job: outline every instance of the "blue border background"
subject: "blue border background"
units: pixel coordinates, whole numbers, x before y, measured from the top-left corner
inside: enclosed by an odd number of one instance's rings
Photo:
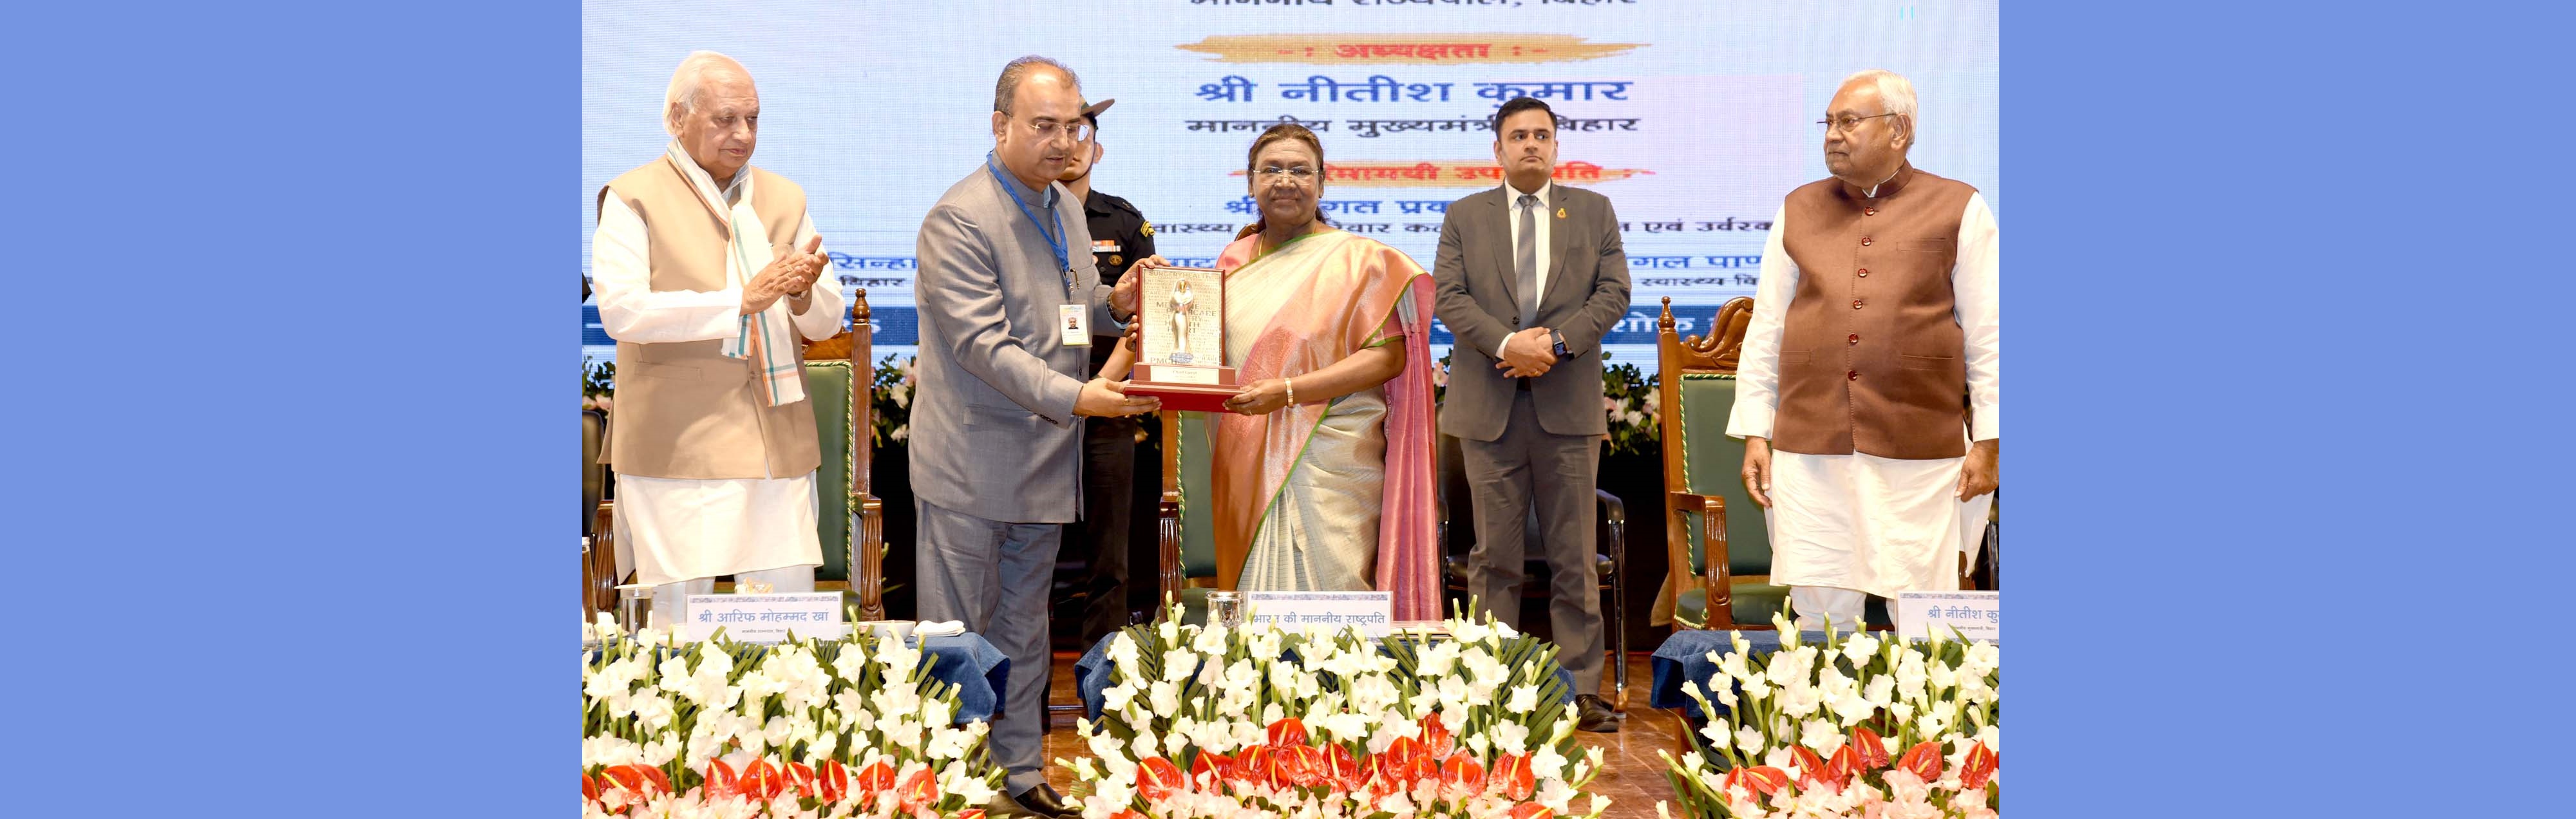
[[[572,299],[578,112],[578,6],[453,2],[415,5],[36,6],[11,12],[22,67],[7,127],[9,331],[25,373],[7,391],[5,540],[20,649],[6,665],[12,814],[254,809],[291,815],[508,816],[571,812],[570,516]],[[2014,808],[2020,817],[2538,815],[2554,803],[2565,671],[2566,528],[2541,518],[2563,506],[2568,458],[2563,115],[2551,65],[2566,14],[2501,5],[2022,4],[2005,11],[2006,171],[2016,173],[2009,302],[2016,317]],[[2163,272],[2176,254],[2205,263],[2188,281]]]
[[[572,814],[575,521],[564,509],[573,468],[577,219],[580,12],[576,3],[22,4],[9,12],[16,91],[9,117],[8,338],[32,373],[8,380],[8,628],[35,650],[6,651],[8,815],[564,816]]]

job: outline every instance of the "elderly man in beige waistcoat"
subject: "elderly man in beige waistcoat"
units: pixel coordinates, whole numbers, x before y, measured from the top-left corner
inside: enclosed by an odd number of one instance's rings
[[[714,577],[733,574],[738,583],[780,592],[812,591],[814,568],[821,563],[814,473],[820,462],[815,420],[805,396],[801,342],[837,334],[844,307],[836,287],[815,285],[827,263],[799,185],[750,165],[760,116],[759,98],[747,69],[725,55],[699,50],[682,61],[667,89],[663,126],[674,138],[662,156],[616,178],[599,193],[592,276],[604,330],[618,341],[619,393],[605,457],[617,473],[617,539],[631,549],[637,582],[655,585],[654,624],[676,626],[686,594],[712,592]]]
[[[1998,238],[1991,210],[1974,187],[1915,169],[1906,159],[1918,129],[1914,88],[1900,75],[1872,69],[1848,77],[1831,100],[1823,126],[1826,167],[1833,176],[1792,190],[1772,225],[1742,356],[1729,433],[1747,440],[1743,476],[1752,499],[1767,507],[1775,584],[1788,585],[1800,628],[1857,627],[1868,595],[1957,588],[1959,557],[1975,550],[1998,479]]]

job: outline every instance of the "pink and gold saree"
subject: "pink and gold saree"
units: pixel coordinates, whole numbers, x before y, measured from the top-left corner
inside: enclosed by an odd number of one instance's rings
[[[1327,403],[1311,401],[1260,417],[1210,415],[1212,505],[1220,588],[1254,590],[1386,590],[1394,593],[1394,616],[1400,620],[1440,618],[1433,461],[1435,415],[1428,338],[1433,291],[1431,276],[1405,254],[1378,242],[1338,230],[1326,230],[1292,240],[1255,259],[1259,237],[1244,237],[1225,248],[1216,265],[1226,273],[1227,354],[1241,383],[1297,376],[1331,365],[1364,348],[1402,343],[1407,357],[1401,374],[1383,384]]]

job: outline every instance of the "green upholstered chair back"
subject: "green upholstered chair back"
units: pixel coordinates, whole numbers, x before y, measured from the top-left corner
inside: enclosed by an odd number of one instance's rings
[[[815,477],[819,502],[817,523],[823,561],[815,576],[818,581],[845,581],[849,579],[850,545],[857,537],[857,520],[853,512],[853,498],[857,491],[854,454],[865,431],[854,429],[851,402],[866,399],[867,385],[861,382],[856,364],[848,360],[809,360],[804,363],[808,398],[815,414],[821,461]]]
[[[1732,373],[1680,372],[1680,417],[1684,434],[1682,445],[1687,492],[1724,497],[1728,516],[1726,532],[1729,572],[1738,575],[1769,575],[1771,556],[1763,509],[1752,502],[1739,478],[1745,450],[1744,442],[1725,433],[1735,399],[1736,379]],[[1702,516],[1693,515],[1687,518],[1694,565],[1706,565],[1701,536]]]

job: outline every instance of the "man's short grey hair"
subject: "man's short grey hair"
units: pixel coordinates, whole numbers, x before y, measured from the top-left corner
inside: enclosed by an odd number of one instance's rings
[[[1919,138],[1919,124],[1916,94],[1910,81],[1903,76],[1883,69],[1871,69],[1853,73],[1842,82],[1844,86],[1865,81],[1871,82],[1880,94],[1883,110],[1879,113],[1900,115],[1905,122],[1909,145]]]
[[[1072,70],[1057,60],[1039,55],[1028,55],[1010,61],[1001,73],[995,88],[994,110],[1007,116],[1012,114],[1012,104],[1019,84],[1034,70],[1043,67],[1061,72],[1069,84],[1078,92],[1080,87],[1078,78]]]
[[[749,76],[747,69],[731,57],[709,50],[698,50],[687,55],[676,70],[667,89],[664,116],[666,130],[676,137],[687,114],[694,110],[700,88],[709,74],[731,72]]]

